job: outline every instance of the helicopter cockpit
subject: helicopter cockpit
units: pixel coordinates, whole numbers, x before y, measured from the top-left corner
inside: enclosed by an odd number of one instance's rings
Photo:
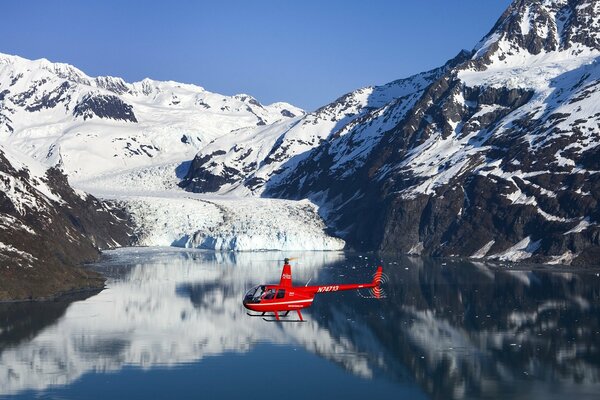
[[[259,285],[252,288],[247,291],[244,297],[244,303],[247,304],[255,303],[259,303],[263,300],[273,300],[276,296],[277,289],[272,287],[270,288],[265,285]],[[279,289],[279,293],[277,293],[277,298],[282,298],[285,293],[285,289]]]

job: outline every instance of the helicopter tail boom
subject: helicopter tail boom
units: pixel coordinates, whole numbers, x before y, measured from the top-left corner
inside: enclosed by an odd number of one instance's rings
[[[311,286],[306,287],[307,290],[316,293],[321,293],[343,291],[347,290],[366,289],[375,289],[376,293],[381,283],[383,269],[379,266],[375,274],[373,281],[369,283],[357,284],[347,284],[333,285]]]

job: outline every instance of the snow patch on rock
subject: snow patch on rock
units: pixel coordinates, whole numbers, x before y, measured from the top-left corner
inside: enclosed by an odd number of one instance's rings
[[[542,240],[532,241],[530,236],[528,236],[503,252],[495,254],[488,258],[504,261],[516,262],[524,260],[531,257],[536,250],[540,247],[541,241]]]
[[[11,245],[0,242],[0,257],[6,256],[7,257],[17,257],[27,262],[27,267],[32,267],[31,263],[37,260],[37,258],[33,256],[29,253],[20,250]]]
[[[471,258],[479,259],[485,257],[495,242],[495,240],[491,240],[480,249],[476,252],[471,255]]]
[[[581,232],[586,229],[591,225],[590,219],[591,218],[587,217],[583,219],[582,219],[577,225],[568,231],[563,234],[566,235],[573,233],[577,233]]]

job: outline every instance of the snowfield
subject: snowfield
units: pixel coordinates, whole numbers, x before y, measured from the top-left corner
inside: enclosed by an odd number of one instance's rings
[[[49,166],[60,165],[70,177],[85,178],[131,168],[192,159],[199,149],[222,135],[239,129],[260,126],[302,115],[305,111],[286,103],[261,104],[251,96],[244,94],[225,96],[207,91],[199,86],[170,81],[164,82],[147,79],[130,84],[117,77],[91,77],[71,65],[51,62],[45,59],[29,60],[15,56],[0,54],[0,126],[0,132],[6,135],[2,139],[18,150]]]

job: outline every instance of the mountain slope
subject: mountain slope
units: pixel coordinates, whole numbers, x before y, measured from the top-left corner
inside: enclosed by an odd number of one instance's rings
[[[427,88],[398,124],[386,132],[361,167],[348,174],[336,167],[336,160],[349,148],[342,138],[335,137],[303,157],[305,161],[286,177],[266,184],[268,195],[292,198],[309,197],[319,204],[326,222],[354,246],[407,253],[484,257],[515,261],[527,259],[534,261],[588,263],[600,256],[600,216],[597,205],[600,198],[599,160],[600,126],[599,58],[600,54],[600,3],[592,1],[551,0],[546,1],[520,0],[513,3],[486,37],[476,46],[469,60],[449,70]],[[368,119],[361,123],[366,126],[375,121]]]
[[[83,262],[93,260],[99,253],[99,249],[131,244],[130,229],[122,212],[82,192],[76,192],[68,184],[65,176],[57,168],[48,170],[34,161],[0,145],[0,300],[48,298],[62,292],[90,288],[102,288],[104,280],[98,274],[76,267]]]

